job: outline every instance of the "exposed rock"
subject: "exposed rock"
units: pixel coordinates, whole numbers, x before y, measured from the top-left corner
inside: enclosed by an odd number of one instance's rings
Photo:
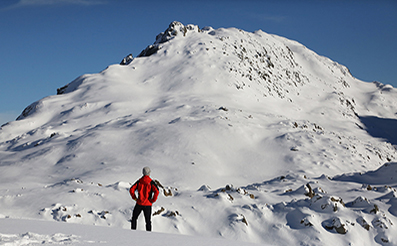
[[[338,205],[341,207],[345,207],[345,205],[342,199],[331,196],[325,196],[318,194],[316,194],[310,201],[310,206],[313,210],[321,212],[321,211],[326,212],[332,212],[330,211],[337,212],[338,210]]]
[[[200,191],[209,191],[212,189],[207,185],[203,185],[197,190]]]
[[[157,45],[150,45],[137,56],[139,57],[145,57],[150,56],[154,54],[159,50],[160,50],[160,47]]]
[[[57,95],[65,94],[64,93],[67,88],[69,86],[67,85],[64,86],[60,88],[57,88]]]
[[[158,215],[159,215],[166,210],[164,209],[166,208],[162,207],[160,209],[153,213],[153,216]]]
[[[129,56],[124,57],[122,61],[121,60],[120,65],[126,65],[130,64],[133,60],[134,59],[132,54],[127,55]]]
[[[241,221],[248,226],[248,222],[245,217],[246,216],[242,215],[243,217]]]
[[[379,209],[377,205],[375,203],[373,207],[369,212],[369,213],[373,214],[371,213],[375,214],[379,212]]]
[[[156,36],[156,40],[153,45],[150,45],[137,56],[140,57],[145,57],[150,56],[154,54],[159,50],[162,49],[160,45],[166,42],[167,42],[177,36],[184,36],[190,31],[201,32],[197,25],[186,25],[186,26],[181,23],[177,21],[173,21],[165,31],[161,33]]]
[[[42,106],[42,103],[40,101],[36,101],[38,102],[35,102],[30,105],[24,109],[22,113],[16,120],[20,120],[25,118],[32,114]]]
[[[154,181],[158,187],[159,188],[163,190],[163,193],[165,197],[172,196],[173,196],[173,194],[171,188],[165,188],[158,180],[154,180]],[[176,191],[177,189],[175,188],[174,190]]]
[[[311,227],[314,225],[306,218],[305,218],[301,220],[300,223],[301,224],[305,226],[306,227]]]
[[[180,215],[181,214],[177,211],[171,211],[167,212],[164,216],[169,217],[175,217]]]
[[[360,196],[358,197],[352,202],[347,203],[347,206],[356,207],[362,208],[370,206],[370,202],[369,201],[366,197]]]
[[[315,194],[311,187],[309,183],[308,183],[304,186],[305,190],[305,195],[311,198],[313,198]]]
[[[346,225],[342,223],[340,219],[338,218],[332,218],[332,219],[325,221],[322,223],[324,228],[330,231],[332,231],[332,230],[340,234],[345,234],[347,233],[347,229],[345,227]]]
[[[186,26],[181,23],[182,22],[174,21],[169,26],[165,31],[156,36],[156,40],[155,44],[159,44],[164,43],[179,35],[185,36],[186,35],[188,31],[195,31],[200,32],[201,30],[195,25],[188,25]]]
[[[369,231],[370,227],[370,226],[367,222],[363,217],[359,217],[357,220],[357,224],[358,222],[362,227],[368,231]]]
[[[233,224],[237,222],[241,222],[245,224],[247,226],[248,226],[248,222],[244,215],[242,214],[238,214],[234,213],[229,216],[229,219],[231,222]]]
[[[385,243],[389,243],[389,240],[387,238],[383,238],[382,236],[381,241]]]

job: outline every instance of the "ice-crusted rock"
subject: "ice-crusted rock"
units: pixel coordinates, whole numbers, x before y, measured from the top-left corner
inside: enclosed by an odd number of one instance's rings
[[[185,36],[189,31],[199,32],[201,31],[199,27],[196,25],[191,24],[184,26],[181,22],[175,21],[173,21],[165,31],[157,35],[155,44],[159,44],[164,43],[172,39],[177,36],[181,36],[179,35]]]
[[[57,89],[57,95],[65,94],[71,92],[75,90],[82,84],[84,80],[87,76],[88,75],[83,75],[77,78],[73,81],[62,87]]]
[[[20,120],[25,118],[27,117],[31,114],[35,112],[40,106],[39,102],[34,102],[24,109],[22,113],[16,120]]]
[[[176,21],[173,21],[165,31],[157,35],[154,44],[150,45],[138,55],[138,57],[142,57],[149,56],[156,53],[160,48],[161,50],[160,44],[167,42],[172,39],[178,36],[185,36],[189,32],[201,32],[200,28],[196,25],[190,24],[185,26],[185,25],[180,22]]]
[[[369,231],[371,227],[365,219],[361,216],[358,218],[357,219],[357,223],[362,226],[362,227],[368,231]]]
[[[323,212],[337,212],[339,208],[344,207],[345,207],[345,205],[341,198],[332,196],[318,194],[311,198],[310,203],[310,208],[314,210],[314,211]]]
[[[371,205],[368,199],[362,196],[357,197],[354,201],[353,201],[346,204],[346,206],[356,208],[366,208],[371,206]]]
[[[127,55],[129,56],[124,57],[122,61],[121,60],[120,65],[126,65],[130,64],[133,60],[133,55],[131,54]]]
[[[346,229],[346,225],[342,223],[340,219],[336,217],[334,218],[333,218],[323,222],[323,227],[328,230],[330,231],[334,231],[340,234],[346,234],[348,230]]]

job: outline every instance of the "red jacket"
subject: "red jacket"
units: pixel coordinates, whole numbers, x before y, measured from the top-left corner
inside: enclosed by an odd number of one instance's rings
[[[153,180],[148,176],[145,175],[137,181],[130,189],[129,191],[132,198],[136,201],[138,205],[147,206],[152,206],[152,204],[156,201],[159,194],[159,190],[157,186]],[[138,193],[138,197],[136,196],[135,191],[139,192]]]

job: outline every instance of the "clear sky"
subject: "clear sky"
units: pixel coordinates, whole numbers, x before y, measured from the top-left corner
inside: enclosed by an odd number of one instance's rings
[[[82,74],[99,72],[109,65],[119,63],[123,57],[131,53],[136,56],[148,45],[153,43],[157,34],[165,30],[172,21],[176,20],[186,24],[195,24],[200,27],[211,26],[216,29],[222,27],[235,27],[248,31],[260,30],[298,41],[314,51],[348,67],[354,76],[368,82],[377,81],[397,87],[397,0],[251,0],[187,0],[183,1],[151,0],[138,1],[130,0],[0,0],[0,124],[13,120],[30,104],[44,97],[56,94],[56,89],[65,85]]]

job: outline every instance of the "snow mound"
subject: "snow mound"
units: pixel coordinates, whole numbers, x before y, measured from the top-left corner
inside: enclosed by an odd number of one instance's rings
[[[74,235],[65,235],[61,233],[50,235],[42,235],[35,233],[28,232],[21,234],[0,234],[0,241],[3,245],[7,246],[16,245],[32,245],[39,244],[43,245],[52,244],[74,244],[79,243],[78,237]]]

